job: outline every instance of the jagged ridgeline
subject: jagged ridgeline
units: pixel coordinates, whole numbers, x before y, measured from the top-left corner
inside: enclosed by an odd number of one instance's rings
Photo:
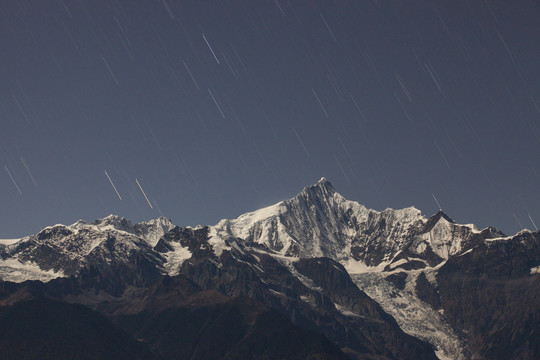
[[[540,233],[525,230],[511,237],[492,227],[480,230],[473,225],[460,225],[441,212],[427,218],[416,208],[376,211],[342,197],[324,177],[316,184],[305,188],[292,199],[210,226],[196,228],[175,226],[166,217],[136,224],[114,215],[92,222],[79,221],[69,226],[55,225],[22,239],[0,240],[0,356],[6,359],[70,358],[191,359],[539,359],[540,291]],[[55,316],[37,316],[46,312]]]

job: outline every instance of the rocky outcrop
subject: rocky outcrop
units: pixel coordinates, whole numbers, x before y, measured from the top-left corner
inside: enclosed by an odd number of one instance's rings
[[[416,280],[415,289],[417,295],[419,299],[429,304],[434,309],[439,310],[441,305],[438,291],[435,286],[428,281],[424,272],[421,272],[418,276]]]

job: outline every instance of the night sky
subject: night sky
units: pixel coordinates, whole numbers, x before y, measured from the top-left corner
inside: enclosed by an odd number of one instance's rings
[[[384,0],[360,1],[248,0],[244,1],[162,0],[115,1],[111,0],[0,1],[0,238],[20,237],[57,223],[70,224],[81,218],[90,221],[115,213],[136,222],[164,215],[180,226],[213,224],[294,196],[303,188],[326,176],[342,195],[376,210],[417,206],[427,217],[441,208],[460,223],[475,223],[481,228],[492,224],[509,234],[540,224],[540,2],[528,0]]]

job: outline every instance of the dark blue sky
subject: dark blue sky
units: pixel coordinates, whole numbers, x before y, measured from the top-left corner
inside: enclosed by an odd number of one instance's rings
[[[96,219],[114,213],[139,221],[164,215],[180,225],[208,224],[287,199],[325,175],[342,195],[378,210],[414,205],[428,215],[438,211],[435,196],[445,212],[460,222],[497,226],[508,234],[540,222],[540,3],[527,0],[444,1],[404,0],[342,1],[265,0],[257,1],[146,0],[136,1],[4,1],[0,3],[0,227],[0,238],[24,236],[52,224]],[[144,189],[152,209],[138,186]]]

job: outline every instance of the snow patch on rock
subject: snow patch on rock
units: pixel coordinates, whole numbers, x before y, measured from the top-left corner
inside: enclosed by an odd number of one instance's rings
[[[28,280],[38,280],[43,282],[47,282],[53,279],[66,276],[61,271],[55,272],[51,270],[47,271],[40,269],[37,264],[30,262],[23,263],[15,259],[7,259],[5,260],[0,260],[0,280],[19,283]]]
[[[20,241],[21,239],[22,238],[18,238],[16,239],[0,239],[0,246],[3,245],[5,246],[14,244]]]
[[[191,258],[192,254],[187,247],[183,247],[180,243],[174,242],[169,243],[173,247],[173,251],[168,252],[162,255],[166,258],[166,262],[164,265],[165,272],[170,276],[176,276],[180,273],[180,269],[182,265],[187,259]]]

